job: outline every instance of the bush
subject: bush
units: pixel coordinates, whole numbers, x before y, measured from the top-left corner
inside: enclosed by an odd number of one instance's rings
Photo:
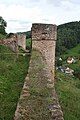
[[[56,66],[59,66],[57,67],[62,66],[63,61],[59,60],[58,58],[56,61]]]
[[[4,35],[0,34],[0,40],[2,40],[6,38],[6,35]]]
[[[80,79],[80,67],[76,69],[73,74],[75,74],[73,75]]]
[[[78,50],[78,54],[80,54],[80,50]]]

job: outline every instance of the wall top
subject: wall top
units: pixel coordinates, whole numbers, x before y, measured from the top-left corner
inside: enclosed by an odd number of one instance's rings
[[[57,26],[52,24],[48,24],[38,23],[33,23],[32,26],[32,40],[56,40],[56,38],[55,35],[56,37]]]

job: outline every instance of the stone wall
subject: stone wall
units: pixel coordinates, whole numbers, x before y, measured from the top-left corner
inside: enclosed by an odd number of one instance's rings
[[[4,45],[9,47],[13,50],[12,51],[16,52],[17,44],[18,46],[18,41],[17,36],[13,35],[12,37],[7,39],[1,40],[0,41],[0,45]]]
[[[51,75],[51,78],[53,81],[54,77],[54,73],[55,59],[55,49],[57,33],[56,31],[57,29],[56,25],[50,24],[40,24],[42,23],[38,24],[34,23],[36,24],[32,24],[32,47],[33,49],[37,49],[41,52],[45,59],[48,66],[49,71]]]
[[[17,35],[15,34],[10,38],[2,40],[0,40],[0,45],[4,45],[9,46],[15,53],[16,49],[15,47],[17,46],[21,46],[22,48],[22,49],[26,50],[26,35],[22,34]]]
[[[14,120],[45,120],[64,120],[63,116],[63,112],[61,111],[61,107],[60,107],[54,86],[54,81],[51,80],[49,71],[47,67],[47,65],[44,59],[43,58],[42,54],[38,51],[34,50],[32,50],[32,53],[30,61],[29,70],[28,68],[28,73],[25,79],[24,86],[23,86],[19,101],[17,105],[16,112],[15,110]]]
[[[26,35],[24,34],[19,34],[18,37],[18,45],[21,46],[25,51],[26,49]]]
[[[63,111],[62,113],[61,108],[58,101],[58,97],[57,97],[54,85],[54,81],[51,81],[54,79],[54,75],[55,59],[55,54],[56,36],[57,36],[56,33],[57,28],[56,25],[48,24],[33,24],[32,27],[32,49],[37,49],[37,52],[36,50],[32,50],[32,54],[28,71],[27,77],[25,79],[24,85],[21,93],[19,101],[17,107],[16,112],[15,110],[14,120],[22,120],[35,119],[32,117],[31,119],[30,113],[32,116],[32,114],[33,113],[37,120],[36,112],[41,110],[40,109],[40,107],[37,111],[32,108],[33,104],[38,103],[38,100],[36,103],[35,101],[37,98],[39,93],[37,94],[35,96],[32,100],[32,106],[30,103],[31,99],[30,96],[34,95],[33,91],[32,94],[30,92],[32,88],[33,87],[37,93],[36,89],[39,82],[38,91],[40,86],[43,86],[39,84],[42,83],[45,85],[41,90],[45,89],[46,90],[45,88],[49,89],[49,91],[51,95],[52,103],[49,103],[48,107],[47,107],[49,111],[47,112],[49,113],[51,117],[50,119],[53,120],[64,120],[63,115]],[[38,117],[41,117],[45,114],[40,114],[42,115]],[[43,95],[40,94],[40,97],[43,97]],[[42,82],[45,81],[46,81],[46,83]],[[35,83],[32,81],[36,81]],[[45,108],[43,107],[45,109],[46,109],[46,105]],[[50,95],[49,98],[50,100]],[[35,85],[36,83],[37,85]],[[40,98],[39,101],[40,102]],[[28,103],[29,101],[29,105]],[[42,105],[44,104],[40,104]],[[48,99],[48,96],[47,97]],[[42,100],[41,102],[42,103]]]

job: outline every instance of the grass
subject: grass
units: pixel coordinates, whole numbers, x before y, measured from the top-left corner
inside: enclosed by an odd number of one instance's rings
[[[69,75],[63,74],[65,73],[57,72],[56,73],[55,85],[56,89],[60,102],[64,115],[64,120],[80,120],[80,80],[76,78]]]
[[[75,70],[80,67],[80,60],[78,61],[77,62],[73,64],[69,64],[68,66],[74,70]]]
[[[21,92],[24,81],[25,76],[26,77],[29,64],[30,56],[20,56],[19,54],[19,58],[17,62],[15,62],[15,55],[10,55],[12,54],[7,55],[3,53],[12,53],[12,52],[8,47],[0,46],[0,120],[13,120],[15,109],[16,111],[16,106]]]
[[[4,35],[0,34],[0,40],[6,39],[6,36],[8,35]]]
[[[58,71],[56,71],[55,86],[59,99],[64,115],[64,120],[80,120],[80,80],[77,78],[68,74],[62,73]],[[77,62],[73,64],[68,64],[66,63],[67,57],[71,57],[70,56],[77,58],[80,58],[80,44],[77,45],[77,46],[69,50],[67,50],[67,54],[64,54],[60,56],[63,58],[63,65],[64,65],[73,69],[74,70],[76,70],[76,68],[79,68],[80,64],[80,60],[77,60]]]
[[[80,59],[79,61],[80,55],[80,44],[77,45],[77,46],[71,49],[66,51],[68,53],[66,54],[62,54],[61,56],[63,59],[63,64],[67,66],[68,67],[73,68],[71,69],[76,70],[79,66],[80,68]],[[75,57],[76,63],[72,64],[67,64],[67,58],[72,56],[74,59]]]
[[[27,49],[31,49],[32,45],[32,41],[30,37],[29,39],[26,40],[26,47]]]
[[[77,46],[73,48],[66,51],[68,53],[66,54],[61,55],[62,57],[66,57],[70,56],[74,57],[72,56],[80,58],[80,44],[77,45]]]

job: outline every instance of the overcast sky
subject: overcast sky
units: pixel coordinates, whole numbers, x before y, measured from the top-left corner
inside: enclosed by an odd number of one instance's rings
[[[31,29],[32,22],[33,23],[46,23],[55,24],[57,25],[73,21],[80,21],[80,0],[0,0],[0,16],[2,16],[5,21],[6,19],[7,25],[6,31],[9,32],[7,33],[12,32],[27,31]]]

